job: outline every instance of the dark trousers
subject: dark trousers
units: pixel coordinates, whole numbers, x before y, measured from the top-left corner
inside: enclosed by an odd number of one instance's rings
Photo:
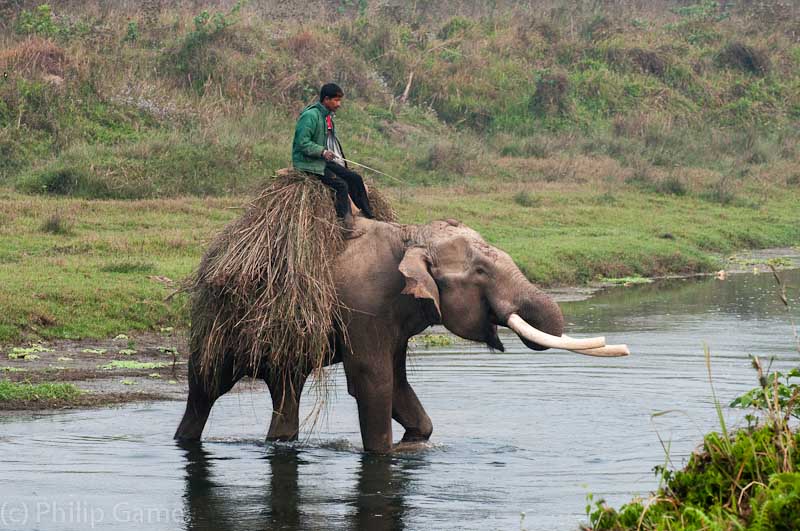
[[[324,184],[334,189],[336,194],[335,205],[336,215],[342,219],[346,214],[351,213],[351,209],[349,199],[350,196],[354,203],[362,212],[368,218],[374,218],[362,177],[358,174],[344,167],[332,162],[326,162],[324,176],[316,175]]]

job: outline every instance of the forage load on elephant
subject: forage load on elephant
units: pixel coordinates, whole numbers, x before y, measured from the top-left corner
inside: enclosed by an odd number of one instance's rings
[[[360,237],[344,240],[332,206],[332,192],[318,180],[293,170],[281,170],[249,205],[242,216],[228,225],[208,248],[190,285],[191,307],[189,394],[185,413],[175,435],[177,439],[199,440],[213,403],[245,375],[263,379],[269,387],[274,409],[267,437],[271,440],[296,440],[299,429],[299,401],[306,379],[313,373],[324,382],[323,367],[343,362],[349,392],[356,399],[364,450],[386,452],[392,447],[392,418],[405,428],[404,441],[426,441],[432,433],[431,421],[406,378],[407,341],[433,324],[441,324],[458,336],[504,350],[496,327],[509,326],[530,349],[560,348],[595,356],[620,356],[629,353],[624,345],[605,345],[604,338],[570,338],[564,334],[564,321],[559,305],[527,280],[507,253],[486,243],[477,232],[454,220],[441,220],[421,225],[397,224],[390,204],[371,182],[368,191],[375,219],[355,218]]]

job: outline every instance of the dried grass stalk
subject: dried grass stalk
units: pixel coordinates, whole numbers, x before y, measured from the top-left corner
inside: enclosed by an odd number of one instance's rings
[[[199,353],[199,372],[209,388],[217,384],[218,370],[226,355],[233,355],[236,370],[255,375],[267,364],[272,370],[298,372],[319,371],[333,354],[331,339],[334,329],[342,330],[342,315],[334,284],[334,260],[344,247],[340,226],[335,216],[332,191],[318,180],[303,173],[286,169],[278,171],[275,178],[248,207],[245,213],[226,227],[208,248],[190,285],[192,322],[190,334],[190,347],[193,354]],[[385,197],[371,184],[369,194],[379,220],[394,221],[394,213]]]

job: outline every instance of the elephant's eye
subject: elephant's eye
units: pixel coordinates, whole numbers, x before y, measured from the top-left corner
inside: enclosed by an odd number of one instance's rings
[[[475,270],[476,273],[480,275],[488,275],[488,273],[483,267],[479,266],[477,266]]]

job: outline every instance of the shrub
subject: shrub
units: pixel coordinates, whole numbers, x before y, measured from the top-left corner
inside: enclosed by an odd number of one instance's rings
[[[208,70],[214,67],[215,61],[213,57],[206,57],[206,48],[208,44],[220,38],[224,33],[226,29],[237,22],[236,16],[241,8],[241,2],[237,2],[227,14],[219,12],[212,14],[205,10],[193,18],[194,29],[188,33],[181,39],[176,47],[169,49],[162,59],[162,63],[168,68],[172,69],[183,76],[193,76],[192,83],[195,89],[200,90],[208,74]]]
[[[707,201],[726,205],[732,204],[737,199],[735,191],[728,177],[723,177],[714,183],[705,191],[701,195],[702,198]]]
[[[499,149],[501,156],[524,157],[545,158],[550,155],[550,150],[545,138],[539,136],[535,137],[528,137],[521,139],[516,138],[502,145]]]
[[[767,53],[763,50],[749,46],[739,42],[732,42],[723,48],[717,55],[717,60],[720,65],[732,68],[736,68],[757,75],[764,75],[768,74],[771,68],[771,62]]]
[[[38,5],[33,11],[23,10],[17,18],[15,29],[18,33],[28,35],[34,34],[46,37],[56,37],[59,33],[59,28],[53,20],[51,7],[47,4]]]
[[[85,177],[78,169],[71,167],[60,166],[51,169],[45,170],[31,176],[24,180],[21,186],[25,191],[32,192],[42,192],[55,195],[70,195],[74,194],[82,187],[85,182]]]
[[[540,117],[566,116],[570,113],[569,92],[570,84],[567,75],[563,72],[557,72],[543,71],[537,76],[536,85],[536,90],[530,101],[529,105],[531,112]]]
[[[533,195],[527,191],[520,191],[513,196],[513,201],[517,204],[526,208],[535,207],[541,206],[542,202],[541,197]]]
[[[655,188],[657,192],[666,195],[671,195],[682,196],[686,195],[687,191],[686,187],[682,180],[677,176],[672,175],[655,182]]]
[[[598,41],[609,37],[613,33],[612,24],[609,18],[604,15],[596,15],[587,22],[581,30],[581,36],[588,41]]]
[[[468,30],[473,27],[474,23],[472,20],[463,17],[457,16],[450,19],[438,32],[438,37],[442,39],[448,39],[464,33]]]
[[[138,24],[135,20],[128,23],[126,34],[124,38],[123,37],[123,42],[128,42],[132,43],[136,42],[139,38],[139,31]]]
[[[439,141],[432,144],[428,149],[423,158],[419,160],[417,165],[423,169],[431,171],[443,171],[451,173],[462,174],[467,173],[472,163],[476,157],[475,153],[461,143],[446,141]]]
[[[637,66],[642,72],[658,76],[659,77],[663,76],[668,66],[666,59],[656,52],[639,48],[633,48],[628,51],[628,55],[633,64]]]

